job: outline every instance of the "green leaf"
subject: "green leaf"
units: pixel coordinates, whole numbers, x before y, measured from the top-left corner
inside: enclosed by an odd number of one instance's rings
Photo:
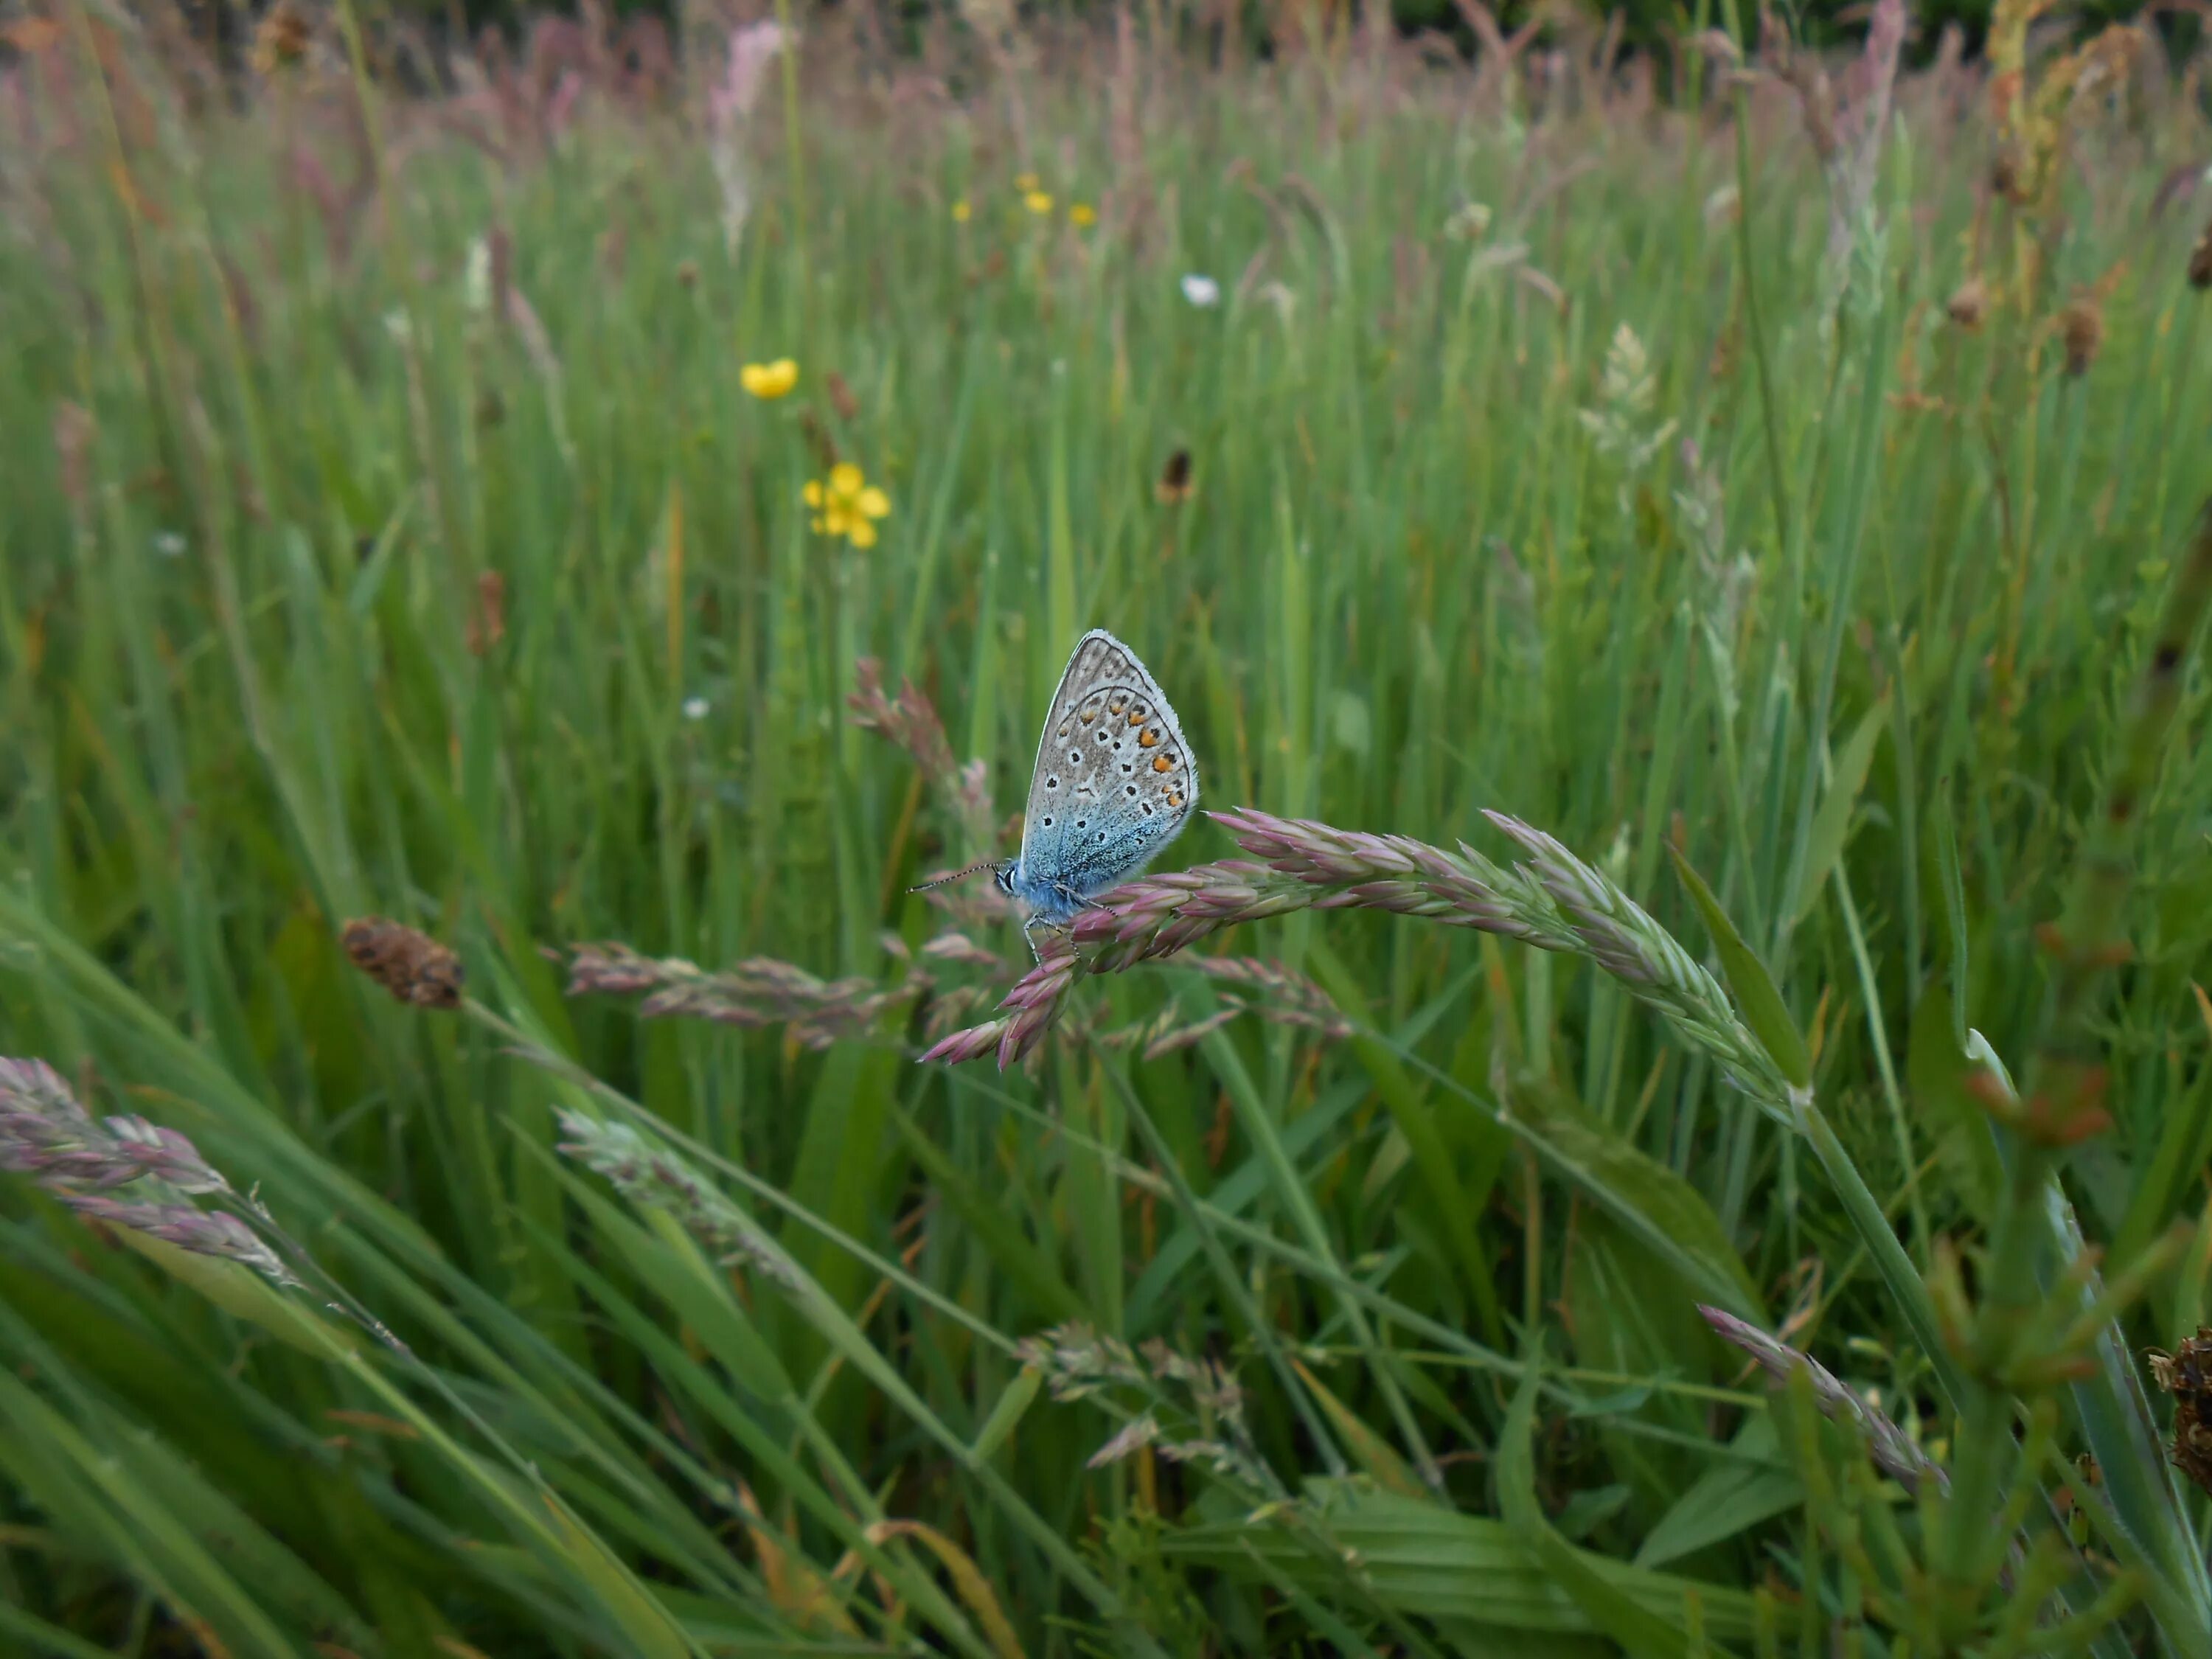
[[[1685,1490],[1646,1535],[1635,1558],[1637,1565],[1654,1568],[1723,1541],[1803,1502],[1804,1488],[1796,1473],[1782,1462],[1771,1418],[1762,1411],[1749,1416],[1729,1449],[1729,1455],[1709,1468]]]
[[[1595,1528],[1618,1514],[1626,1506],[1632,1494],[1630,1486],[1618,1483],[1605,1486],[1577,1490],[1561,1510],[1557,1524],[1560,1534],[1571,1540],[1583,1540]]]
[[[296,1350],[325,1360],[349,1343],[315,1315],[239,1261],[212,1259],[119,1224],[109,1224],[116,1238],[233,1316],[253,1324]]]
[[[1887,714],[1888,696],[1886,691],[1864,714],[1841,751],[1832,758],[1830,784],[1814,819],[1808,837],[1805,859],[1788,918],[1792,927],[1802,921],[1810,912],[1848,840],[1854,811]]]
[[[1031,1302],[1046,1323],[1095,1319],[1085,1304],[1056,1269],[1051,1252],[1029,1239],[1005,1205],[992,1199],[933,1142],[896,1100],[886,1101],[886,1113],[930,1181],[932,1190],[943,1196],[995,1265]]]
[[[1459,1180],[1458,1165],[1445,1144],[1432,1113],[1390,1049],[1364,1033],[1352,1038],[1352,1049],[1373,1083],[1412,1157],[1428,1218],[1443,1238],[1461,1271],[1462,1283],[1473,1297],[1486,1334],[1492,1342],[1498,1341],[1503,1320],[1492,1280],[1492,1268],[1474,1225],[1478,1210]],[[1357,979],[1325,945],[1316,939],[1308,945],[1307,966],[1342,1009],[1358,1008]]]
[[[1931,1136],[1939,1165],[1972,1215],[1986,1223],[1991,1217],[2004,1180],[1986,1112],[1968,1087],[1978,1069],[1958,1044],[1956,1011],[1948,983],[1932,981],[1912,1016],[1906,1055],[1906,1081],[1917,1117]]]
[[[1764,1324],[1764,1304],[1755,1281],[1710,1203],[1690,1182],[1637,1146],[1562,1089],[1530,1088],[1517,1098],[1531,1136],[1552,1150],[1559,1163],[1578,1172],[1582,1183],[1626,1230],[1626,1237],[1650,1260],[1674,1269],[1690,1289],[1722,1287],[1737,1310]]]
[[[1383,1489],[1410,1497],[1425,1496],[1425,1489],[1396,1452],[1315,1376],[1310,1368],[1293,1356],[1290,1362],[1345,1440],[1344,1443],[1364,1469]]]
[[[1541,1377],[1540,1364],[1530,1363],[1516,1393],[1500,1437],[1497,1476],[1500,1504],[1507,1522],[1536,1564],[1587,1613],[1594,1624],[1621,1645],[1633,1659],[1688,1659],[1692,1650],[1686,1630],[1674,1626],[1592,1564],[1552,1527],[1536,1495],[1534,1455],[1534,1423]]]
[[[1553,1563],[1534,1559],[1513,1520],[1461,1513],[1431,1498],[1413,1499],[1357,1480],[1308,1481],[1297,1525],[1246,1516],[1194,1524],[1161,1540],[1164,1555],[1205,1564],[1238,1583],[1265,1582],[1253,1559],[1313,1575],[1316,1535],[1333,1549],[1356,1551],[1366,1595],[1397,1613],[1424,1619],[1476,1624],[1522,1637],[1588,1634],[1605,1629],[1553,1571]],[[1659,1619],[1679,1611],[1686,1594],[1699,1597],[1709,1638],[1747,1643],[1753,1631],[1754,1599],[1747,1592],[1643,1569],[1574,1547],[1553,1536],[1564,1559],[1584,1570],[1631,1603]]]
[[[989,1458],[1007,1441],[1036,1399],[1043,1382],[1042,1374],[1032,1366],[1023,1366],[1000,1395],[973,1443],[972,1454],[978,1460]]]
[[[565,1555],[642,1659],[687,1659],[695,1650],[676,1622],[636,1578],[623,1570],[600,1537],[549,1495],[543,1500],[552,1522],[554,1534]]]
[[[1966,1042],[1970,963],[1968,930],[1962,872],[1957,848],[1954,811],[1947,787],[1938,793],[1936,815],[1938,870],[1944,896],[1947,927],[1949,936],[1948,968],[1954,1038],[1962,1050]]]
[[[1677,873],[1703,917],[1720,955],[1729,985],[1744,1020],[1790,1085],[1801,1089],[1809,1086],[1811,1077],[1809,1051],[1771,975],[1684,855],[1669,841],[1667,851]]]

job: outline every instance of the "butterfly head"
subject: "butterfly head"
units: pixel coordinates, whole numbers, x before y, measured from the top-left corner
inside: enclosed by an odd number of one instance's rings
[[[1009,896],[1013,895],[1013,874],[1017,861],[1009,860],[992,866],[994,879],[1000,890]]]

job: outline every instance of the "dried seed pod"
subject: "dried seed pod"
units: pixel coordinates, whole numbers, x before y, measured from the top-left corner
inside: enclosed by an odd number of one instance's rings
[[[2100,311],[2093,299],[2084,298],[2069,304],[2060,314],[2059,326],[2065,353],[2065,372],[2075,379],[2084,375],[2094,363],[2103,341],[2104,326]]]
[[[355,965],[403,1004],[450,1011],[459,1007],[464,980],[462,963],[453,951],[420,931],[386,918],[372,916],[347,921],[340,941]]]
[[[1188,448],[1178,448],[1169,456],[1163,468],[1156,486],[1156,497],[1162,504],[1176,504],[1188,500],[1192,493],[1192,460]]]
[[[2027,169],[2024,159],[2016,145],[2008,142],[1992,159],[1989,176],[1990,188],[1994,194],[2016,205],[2025,205],[2032,196],[2026,176]]]
[[[2174,1437],[2170,1450],[2171,1460],[2197,1487],[2212,1495],[2212,1328],[2200,1327],[2193,1338],[2183,1340],[2171,1355],[2154,1351],[2148,1358],[2157,1386],[2175,1395]]]
[[[1988,287],[1979,276],[1966,281],[1954,292],[1947,303],[1947,313],[1953,325],[1969,331],[1978,329],[1985,315],[1989,302]]]
[[[255,30],[250,60],[255,73],[265,78],[304,58],[312,42],[312,26],[302,8],[287,0],[281,0],[263,16]]]

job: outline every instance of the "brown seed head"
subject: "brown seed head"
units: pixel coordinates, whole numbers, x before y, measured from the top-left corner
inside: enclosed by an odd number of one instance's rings
[[[1970,332],[1979,328],[1988,308],[1989,296],[1987,286],[1979,276],[1966,281],[1954,292],[1947,303],[1947,314],[1954,325]]]
[[[464,981],[462,964],[452,951],[420,931],[386,918],[372,916],[348,921],[342,931],[341,943],[355,965],[400,1002],[412,1006],[446,1010],[459,1007]]]
[[[1178,448],[1170,455],[1164,465],[1156,487],[1156,497],[1163,504],[1176,504],[1188,499],[1192,492],[1192,464],[1189,452],[1184,448]]]
[[[2077,379],[2086,374],[2095,360],[2103,341],[2104,326],[2100,311],[2093,299],[2083,298],[2069,305],[2060,315],[2059,325],[2065,352],[2065,372]]]
[[[2192,250],[2187,269],[2188,279],[2193,288],[2201,290],[2212,287],[2212,222],[2209,222]]]
[[[1995,194],[2017,205],[2024,204],[2028,198],[2023,161],[2017,149],[2008,143],[1992,159],[1990,174],[1990,188]]]
[[[465,643],[470,653],[481,658],[503,640],[505,634],[505,584],[502,574],[489,570],[481,573],[477,580],[477,603],[465,625]]]
[[[860,412],[860,402],[840,373],[831,370],[824,377],[824,386],[830,402],[841,419],[848,422],[855,419]]]
[[[2171,1461],[2199,1488],[2212,1495],[2212,1328],[2200,1327],[2193,1338],[2182,1341],[2172,1355],[2154,1352],[2149,1357],[2150,1368],[2157,1385],[2175,1396],[2174,1437],[2170,1450]]]
[[[252,66],[257,74],[265,77],[299,61],[306,53],[312,38],[311,26],[303,10],[289,0],[281,0],[265,14],[256,28],[251,55]]]

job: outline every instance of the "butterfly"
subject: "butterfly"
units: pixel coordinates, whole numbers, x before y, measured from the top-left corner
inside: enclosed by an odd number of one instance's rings
[[[1103,629],[1092,629],[1077,643],[1048,707],[1032,774],[1018,857],[991,866],[998,887],[1029,908],[1024,931],[1069,922],[1095,898],[1138,872],[1183,829],[1194,808],[1199,791],[1197,768],[1173,708],[1134,652]]]

